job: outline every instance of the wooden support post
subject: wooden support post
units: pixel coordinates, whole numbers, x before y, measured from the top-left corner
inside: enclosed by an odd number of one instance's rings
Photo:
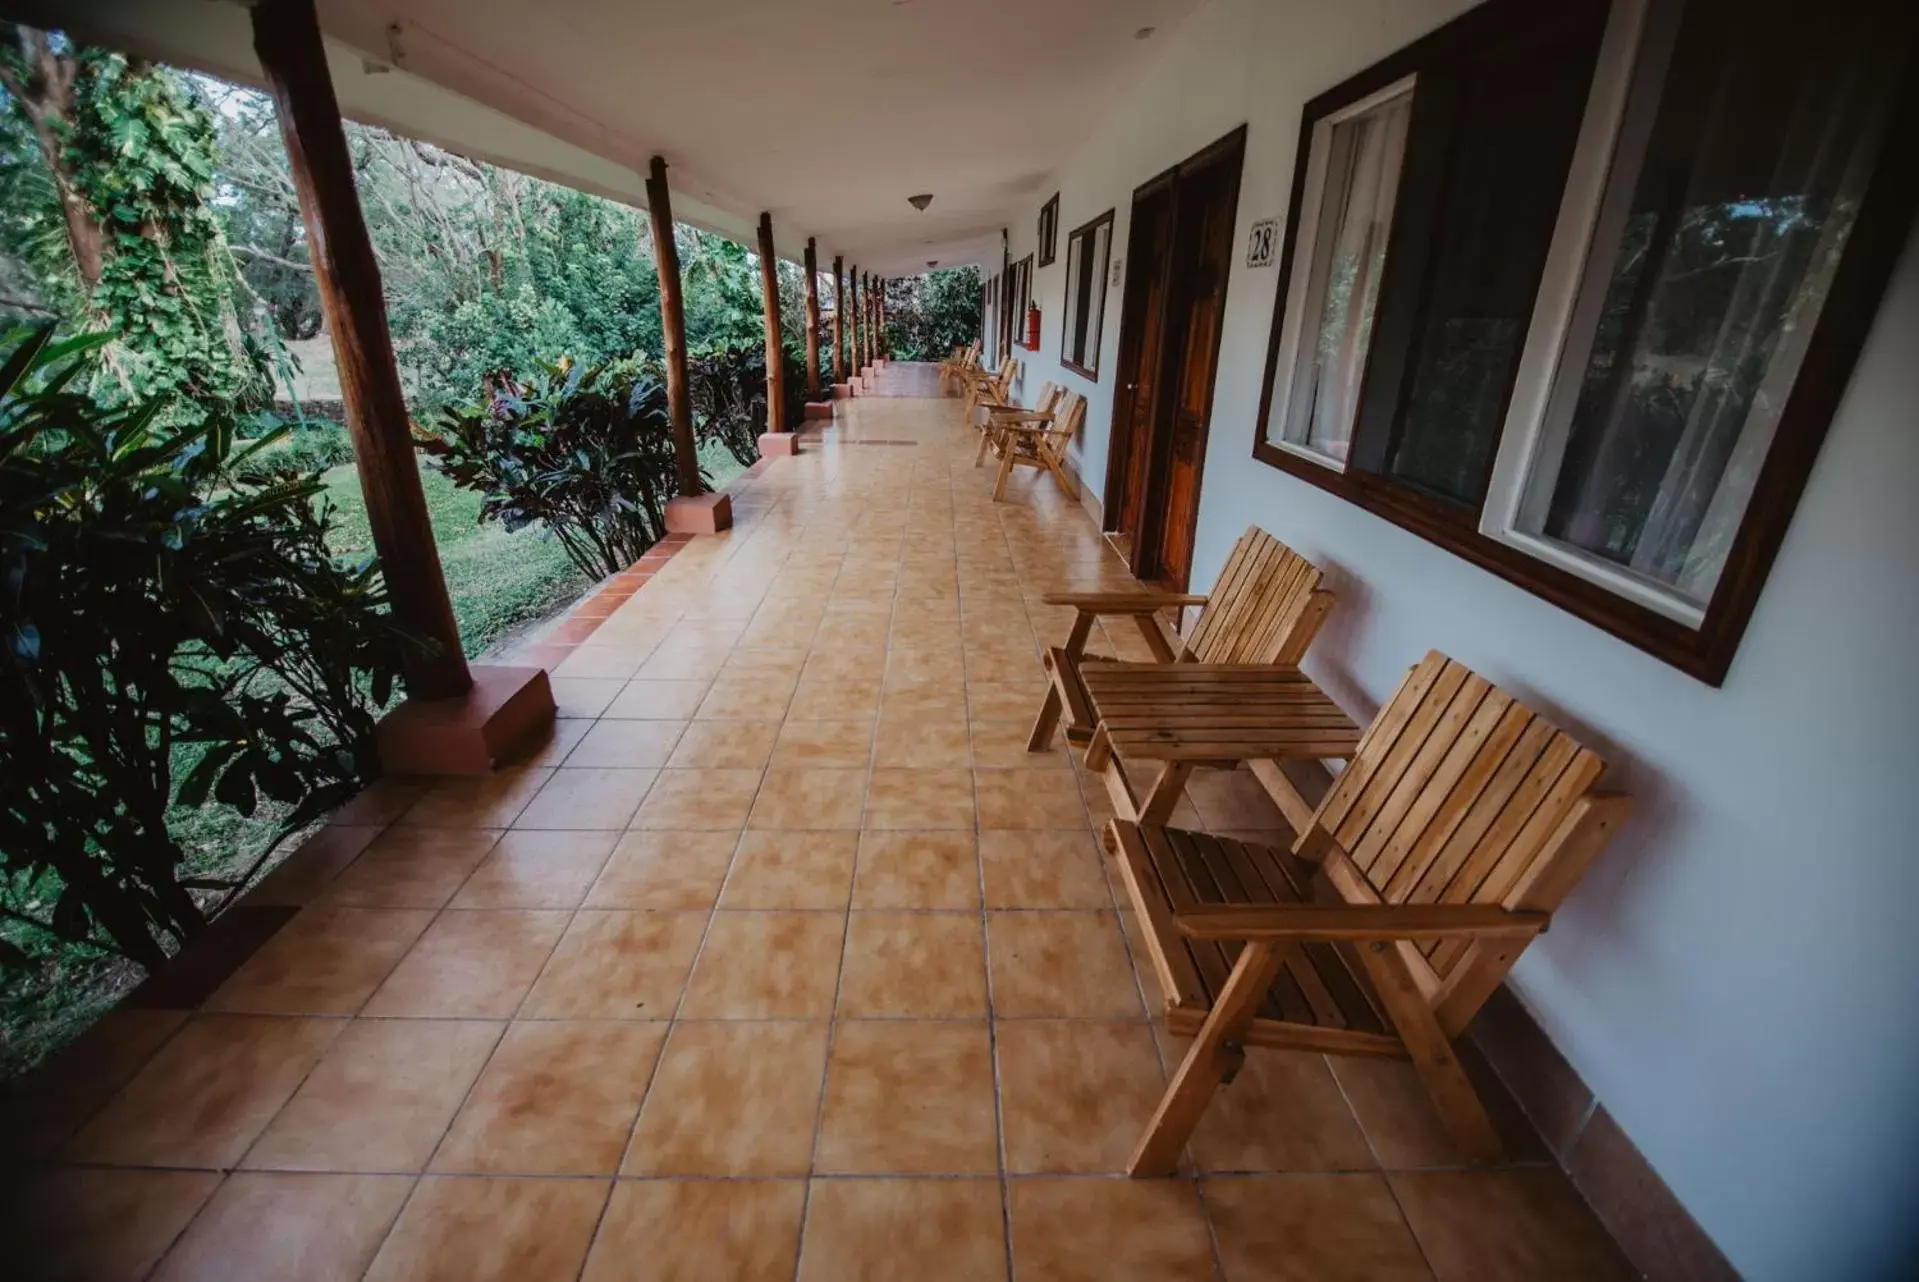
[[[833,261],[835,308],[833,323],[834,363],[834,382],[844,384],[848,377],[847,340],[847,305],[843,258],[837,254]]]
[[[762,289],[767,368],[767,387],[768,403],[766,425],[769,432],[779,433],[789,430],[786,418],[784,361],[777,260],[770,212],[762,211],[758,226],[758,244]]]
[[[712,533],[731,526],[730,501],[725,494],[704,494],[693,429],[688,378],[681,272],[671,209],[666,163],[661,155],[652,156],[646,188],[659,283],[669,417],[674,441],[679,497],[669,501],[665,515],[668,531],[680,533]]]
[[[879,353],[875,320],[877,313],[875,299],[875,277],[869,273],[866,279],[866,290],[865,294],[866,308],[865,318],[868,338],[868,365],[876,365]]]
[[[540,667],[468,667],[429,520],[386,316],[379,267],[366,229],[313,0],[258,0],[252,11],[253,44],[275,106],[303,219],[316,286],[332,337],[343,401],[371,531],[396,620],[434,645],[429,652],[408,652],[403,659],[408,698],[379,721],[375,739],[384,770],[402,774],[483,774],[548,731],[556,711],[549,682]]]
[[[345,412],[371,531],[396,620],[435,645],[435,653],[407,653],[406,686],[413,697],[429,699],[461,695],[473,685],[432,533],[386,318],[380,274],[357,195],[354,176],[312,0],[262,0],[252,9],[253,39],[275,105],[306,232],[316,285],[332,336]]]
[[[888,354],[888,346],[886,342],[886,279],[881,277],[876,298],[876,333],[879,343],[879,354],[884,359]]]
[[[693,497],[703,493],[693,432],[688,382],[681,273],[670,200],[666,161],[656,154],[651,160],[646,186],[660,293],[669,414],[675,446],[679,492],[681,497]]]
[[[849,271],[849,321],[852,327],[850,339],[852,376],[859,377],[864,367],[860,293],[859,288],[860,275],[858,267],[855,263]]]
[[[816,243],[814,238],[808,237],[804,254],[806,324],[807,396],[809,403],[821,400],[820,312]]]

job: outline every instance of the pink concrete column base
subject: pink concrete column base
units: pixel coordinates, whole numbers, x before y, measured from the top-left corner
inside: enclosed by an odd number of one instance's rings
[[[758,436],[758,452],[761,459],[792,457],[799,452],[798,439],[794,432],[768,432]]]
[[[837,382],[832,385],[832,396],[836,399],[848,399],[854,395],[850,381],[846,382]]]
[[[834,407],[830,401],[806,402],[803,412],[803,419],[808,420],[831,420],[834,415]]]
[[[428,700],[409,698],[383,717],[376,727],[376,742],[383,770],[391,775],[484,775],[512,756],[515,750],[536,742],[551,726],[557,709],[548,676],[542,667],[473,667],[473,687],[459,697]]]
[[[722,491],[690,497],[677,497],[667,503],[665,513],[666,527],[669,533],[698,534],[713,534],[732,527],[730,497]]]

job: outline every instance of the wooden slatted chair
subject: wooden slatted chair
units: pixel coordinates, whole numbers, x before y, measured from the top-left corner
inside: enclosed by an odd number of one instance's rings
[[[977,368],[981,346],[980,340],[976,339],[968,346],[954,348],[949,359],[942,361],[939,366],[940,387],[943,394],[951,388],[962,373]]]
[[[1010,476],[1016,467],[1030,467],[1049,473],[1064,494],[1070,498],[1077,498],[1077,488],[1065,464],[1068,449],[1084,418],[1085,398],[1077,392],[1068,392],[1055,403],[1050,418],[1043,421],[1025,420],[1016,415],[988,418],[989,441],[997,445],[1000,461],[993,497],[995,502],[1003,500]]]
[[[1319,569],[1259,528],[1249,526],[1235,547],[1209,596],[1153,590],[1046,594],[1045,603],[1073,607],[1078,613],[1064,646],[1050,647],[1043,658],[1050,685],[1029,737],[1029,751],[1046,751],[1064,710],[1069,716],[1064,732],[1070,743],[1083,744],[1090,740],[1096,724],[1080,673],[1082,663],[1098,660],[1083,653],[1094,623],[1101,618],[1131,618],[1158,662],[1194,661],[1211,664],[1297,664],[1310,646],[1333,603],[1333,594],[1320,588]],[[1177,651],[1168,641],[1157,617],[1163,610],[1205,607],[1191,633]]]
[[[981,401],[986,416],[980,426],[981,439],[975,460],[976,468],[983,462],[989,451],[997,453],[1003,440],[1002,427],[1009,423],[1020,422],[1050,422],[1053,413],[1067,390],[1049,381],[1041,385],[1035,404],[1030,408],[1013,404],[1009,405],[990,401]]]
[[[1020,367],[1017,359],[1008,355],[997,371],[975,370],[966,375],[962,421],[971,425],[975,408],[983,401],[1009,405],[1012,387],[1018,380]]]
[[[1453,1044],[1629,812],[1630,798],[1595,792],[1603,762],[1541,716],[1437,651],[1413,668],[1366,734],[1290,852],[1202,834],[1113,820],[1105,836],[1144,928],[1152,964],[1166,994],[1168,1031],[1195,1036],[1128,1166],[1133,1175],[1170,1174],[1213,1093],[1236,1074],[1248,1045],[1410,1059],[1443,1124],[1465,1157],[1497,1160],[1500,1143]]]

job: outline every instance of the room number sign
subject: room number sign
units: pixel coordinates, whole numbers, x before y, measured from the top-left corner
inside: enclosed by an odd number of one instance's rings
[[[1246,267],[1259,268],[1272,265],[1278,225],[1276,219],[1267,219],[1254,222],[1249,236]]]

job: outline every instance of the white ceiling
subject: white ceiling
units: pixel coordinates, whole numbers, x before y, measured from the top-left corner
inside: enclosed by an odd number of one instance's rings
[[[1175,25],[1198,0],[650,0],[318,0],[344,113],[530,172],[642,205],[641,172],[656,152],[669,161],[676,216],[749,241],[760,210],[772,212],[781,255],[797,258],[807,235],[818,237],[823,263],[837,253],[864,269],[902,276],[939,263],[997,262],[1000,227],[1037,216],[1044,180],[1092,130],[1103,109],[1140,75]],[[25,20],[66,26],[78,36],[244,81],[258,81],[244,9],[231,0],[16,0],[6,6]],[[935,195],[925,214],[906,203],[918,191]]]

